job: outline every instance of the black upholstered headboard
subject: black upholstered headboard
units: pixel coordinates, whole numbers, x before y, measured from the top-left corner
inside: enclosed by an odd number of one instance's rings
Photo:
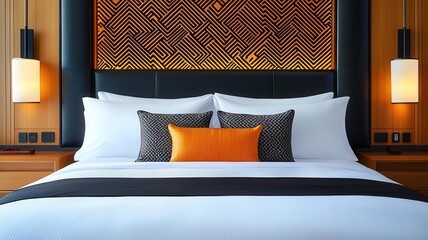
[[[95,92],[101,91],[105,91],[128,95],[163,98],[170,98],[187,97],[217,92],[222,93],[244,96],[264,98],[293,97],[305,96],[327,92],[336,92],[335,71],[228,71],[125,71],[121,71],[113,70],[111,71],[95,71]]]
[[[61,0],[61,34],[62,42],[61,46],[62,62],[62,106],[61,145],[65,147],[77,147],[81,145],[84,133],[83,107],[81,97],[86,96],[96,96],[97,91],[106,91],[134,96],[168,98],[186,97],[218,92],[249,97],[278,98],[303,96],[332,91],[338,96],[351,96],[347,114],[347,130],[349,139],[353,147],[363,147],[369,145],[369,29],[369,0],[336,0],[336,8],[337,12],[336,41],[337,45],[336,70],[326,71],[202,71],[164,70],[160,71],[140,70],[117,70],[105,71],[93,70],[92,58],[92,13],[92,1],[84,0]]]

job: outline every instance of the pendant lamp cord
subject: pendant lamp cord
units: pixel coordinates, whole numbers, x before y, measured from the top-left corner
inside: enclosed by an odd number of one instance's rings
[[[407,58],[406,55],[407,57],[406,50],[406,40],[407,42],[406,35],[406,0],[403,0],[403,45],[404,43],[403,50],[403,57],[406,58]]]
[[[24,0],[24,37],[23,35],[24,41],[24,58],[28,58],[28,33],[27,35],[28,29],[28,0]]]

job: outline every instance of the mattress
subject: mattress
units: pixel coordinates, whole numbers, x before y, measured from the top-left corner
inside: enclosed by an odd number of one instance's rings
[[[195,195],[187,196],[80,196],[40,197],[14,201],[0,205],[0,239],[286,239],[428,239],[428,202],[389,196],[377,196],[357,194],[299,195],[291,195],[283,196],[272,194],[266,196],[230,194],[226,195],[200,196]],[[301,179],[358,179],[397,185],[393,181],[372,170],[352,161],[327,160],[311,160],[291,162],[226,163],[222,162],[184,162],[180,163],[160,162],[127,162],[110,160],[112,161],[77,162],[23,188],[23,189],[61,181],[80,179],[133,179],[230,178],[263,179],[278,178]],[[102,188],[111,189],[112,185],[106,184]]]

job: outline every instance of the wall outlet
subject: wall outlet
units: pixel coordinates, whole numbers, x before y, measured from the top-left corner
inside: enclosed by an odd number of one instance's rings
[[[27,143],[27,133],[23,132],[20,132],[18,135],[18,142],[21,143]]]
[[[37,133],[29,133],[29,142],[32,143],[37,143]]]
[[[402,137],[403,139],[403,143],[411,143],[411,133],[407,132],[405,134],[404,132]]]
[[[392,133],[392,142],[395,143],[399,143],[400,141],[400,133]]]
[[[41,135],[41,142],[46,143],[50,143],[54,142],[54,132],[42,132]]]
[[[388,133],[374,133],[374,142],[377,143],[387,143],[388,141]]]

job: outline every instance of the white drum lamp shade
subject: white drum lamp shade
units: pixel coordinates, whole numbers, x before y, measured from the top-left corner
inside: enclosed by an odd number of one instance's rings
[[[418,84],[418,59],[395,59],[391,61],[391,81],[392,99],[392,103],[418,103],[418,91],[419,93]]]
[[[12,61],[12,101],[16,103],[23,103],[40,102],[40,61],[34,59],[18,58],[14,58]]]

